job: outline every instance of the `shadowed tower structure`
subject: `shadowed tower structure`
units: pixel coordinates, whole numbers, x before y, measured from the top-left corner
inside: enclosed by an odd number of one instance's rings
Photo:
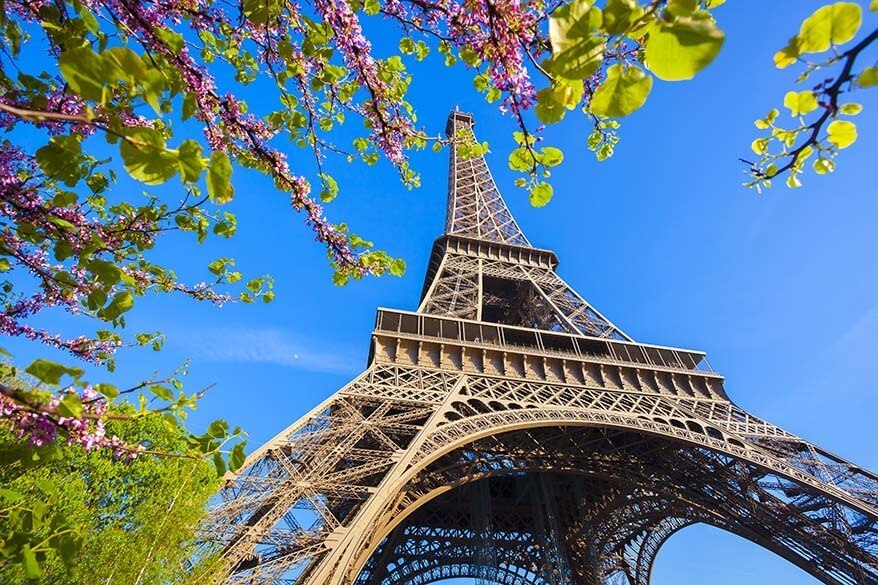
[[[878,584],[878,477],[740,409],[727,397],[721,376],[710,368],[703,352],[635,342],[559,278],[555,253],[532,246],[507,209],[483,157],[465,157],[452,145],[446,232],[435,241],[418,311],[379,309],[366,371],[251,455],[238,473],[228,477],[204,533],[228,563],[229,584],[288,583],[315,585],[424,584],[456,576],[502,585],[647,584],[657,552],[669,536],[684,526],[700,522],[724,529],[771,550],[827,584]],[[460,144],[474,141],[472,116],[453,111],[446,132]]]

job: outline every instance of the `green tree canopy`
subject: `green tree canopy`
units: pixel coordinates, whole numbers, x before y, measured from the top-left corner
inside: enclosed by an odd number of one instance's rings
[[[143,456],[122,464],[106,451],[87,452],[82,445],[60,445],[41,452],[48,459],[38,466],[24,467],[14,452],[21,445],[9,432],[0,432],[0,487],[0,497],[7,507],[12,503],[21,513],[0,514],[0,582],[10,585],[41,577],[41,582],[62,585],[100,585],[121,584],[160,585],[183,582],[189,570],[210,573],[210,559],[202,559],[203,566],[191,568],[188,563],[196,552],[194,541],[195,530],[219,481],[212,465],[203,459],[184,456],[189,448],[186,435],[153,416],[126,421],[109,421],[106,428],[130,444],[146,444],[171,456]],[[24,540],[35,562],[15,558],[13,551]],[[58,537],[66,530],[68,539]],[[58,546],[48,546],[52,538]]]

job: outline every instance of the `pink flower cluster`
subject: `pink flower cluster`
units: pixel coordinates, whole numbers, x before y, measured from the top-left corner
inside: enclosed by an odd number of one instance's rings
[[[40,95],[46,102],[40,107],[41,112],[71,116],[82,116],[86,110],[85,102],[65,91],[63,79],[55,79],[50,92]],[[30,124],[37,128],[45,129],[51,135],[59,135],[71,132],[78,134],[84,137],[94,134],[96,128],[92,125],[80,122],[73,122],[49,118],[38,120],[29,120]],[[20,91],[9,91],[0,97],[0,103],[14,107],[30,101],[27,95]],[[22,121],[22,118],[5,111],[0,111],[0,126],[9,131]]]
[[[412,23],[419,28],[426,30],[446,39],[456,48],[466,48],[478,54],[488,65],[488,72],[493,86],[506,94],[500,108],[518,114],[534,104],[536,93],[524,61],[528,50],[536,57],[544,52],[538,36],[537,24],[541,14],[538,10],[542,6],[525,0],[463,0],[459,2],[448,0],[389,0],[385,6],[384,13],[405,24]]]
[[[249,156],[256,155],[267,170],[274,176],[276,183],[292,191],[291,200],[295,209],[305,211],[307,224],[314,230],[317,240],[327,245],[334,260],[338,266],[356,273],[362,273],[369,270],[351,249],[344,234],[340,232],[324,217],[322,208],[310,196],[310,185],[304,178],[291,172],[284,154],[267,144],[275,132],[266,122],[251,114],[242,114],[237,100],[233,95],[218,96],[212,75],[191,57],[185,47],[180,51],[173,51],[156,35],[156,30],[162,27],[165,20],[180,18],[182,12],[162,11],[159,4],[149,6],[121,1],[100,3],[102,7],[111,9],[140,42],[152,52],[164,55],[180,72],[187,92],[194,96],[198,106],[196,116],[205,126],[204,131],[211,148],[235,155],[243,153]],[[201,20],[201,26],[208,27],[208,22]]]
[[[33,447],[41,447],[53,443],[60,438],[70,445],[80,445],[88,451],[99,449],[106,449],[112,452],[116,458],[134,459],[143,448],[139,446],[129,446],[116,436],[108,436],[102,418],[107,414],[107,403],[92,387],[87,386],[79,396],[84,410],[83,416],[76,418],[58,416],[59,405],[65,394],[75,390],[69,389],[53,397],[45,404],[37,408],[29,408],[10,398],[0,392],[0,423],[13,432],[17,438],[25,440]]]
[[[331,27],[335,34],[334,39],[336,45],[344,57],[347,67],[355,73],[360,84],[366,88],[370,97],[362,110],[371,123],[372,128],[371,135],[374,142],[394,164],[401,164],[406,160],[403,151],[403,140],[412,130],[410,119],[402,114],[396,101],[389,95],[390,89],[387,83],[380,78],[377,63],[373,56],[370,42],[365,38],[359,20],[352,10],[350,4],[344,0],[315,0],[315,8]]]

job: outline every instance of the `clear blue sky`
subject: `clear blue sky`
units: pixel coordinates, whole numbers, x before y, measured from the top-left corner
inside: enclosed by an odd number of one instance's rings
[[[822,1],[729,2],[717,12],[728,39],[717,61],[690,83],[656,83],[645,108],[623,121],[616,157],[599,164],[585,146],[588,129],[582,116],[546,131],[546,143],[562,147],[568,158],[553,175],[556,197],[546,209],[531,209],[506,165],[514,122],[477,96],[466,71],[444,69],[436,58],[415,66],[411,97],[427,130],[442,131],[448,111],[456,105],[476,115],[478,137],[491,143],[489,163],[514,215],[534,245],[555,250],[561,261],[559,272],[581,294],[636,340],[707,350],[713,365],[726,376],[728,393],[744,408],[868,468],[878,469],[875,392],[878,345],[878,274],[874,255],[878,247],[878,102],[876,90],[856,97],[866,108],[859,118],[860,140],[840,156],[834,176],[806,176],[804,188],[792,191],[780,185],[761,196],[740,186],[745,177],[737,157],[750,155],[749,144],[756,134],[752,121],[780,103],[795,74],[775,70],[770,57]],[[215,242],[194,251],[190,239],[169,238],[156,252],[192,281],[205,279],[205,264],[220,255],[233,255],[245,274],[273,273],[278,297],[271,305],[211,307],[173,298],[142,300],[128,318],[131,331],[162,329],[170,337],[164,351],[131,350],[120,357],[121,374],[131,381],[191,358],[190,389],[216,383],[193,419],[195,426],[221,416],[249,431],[251,449],[281,430],[364,368],[376,306],[415,309],[432,241],[444,227],[448,154],[427,152],[413,157],[424,187],[406,192],[384,162],[375,168],[334,163],[342,194],[327,208],[332,220],[345,220],[359,233],[409,263],[405,278],[371,279],[342,288],[333,287],[323,251],[267,180],[244,171],[236,172],[237,196],[228,208],[239,215],[239,234],[230,242]],[[675,535],[657,559],[655,585],[769,583],[803,584],[816,582],[790,564],[746,542],[713,529],[695,527]],[[292,162],[310,168],[309,153],[289,148]],[[35,354],[32,347],[9,344],[21,361]],[[865,28],[875,27],[878,16],[866,14]],[[258,94],[248,97],[258,109]]]

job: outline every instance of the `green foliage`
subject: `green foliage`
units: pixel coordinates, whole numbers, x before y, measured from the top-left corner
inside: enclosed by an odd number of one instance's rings
[[[799,33],[790,39],[787,45],[774,55],[774,63],[780,70],[800,62],[806,67],[796,80],[803,83],[820,72],[827,80],[809,89],[786,92],[783,102],[794,122],[791,126],[778,119],[779,111],[773,108],[766,117],[755,121],[756,128],[770,133],[753,141],[750,148],[760,158],[750,164],[751,179],[746,185],[760,190],[771,186],[774,178],[787,173],[786,186],[793,188],[800,186],[806,163],[813,157],[810,166],[817,175],[832,173],[836,167],[835,159],[840,151],[853,145],[858,136],[855,123],[838,117],[859,115],[863,108],[858,102],[842,103],[843,94],[855,89],[869,87],[878,82],[872,67],[866,67],[858,73],[854,68],[857,58],[870,43],[868,39],[848,48],[842,47],[855,39],[863,21],[862,7],[853,2],[836,2],[818,8],[802,22]],[[811,57],[804,61],[803,55],[822,55],[815,60]],[[841,71],[823,71],[833,67]]]
[[[840,45],[852,40],[859,29],[862,21],[862,11],[859,5],[849,2],[838,2],[818,8],[814,13],[803,21],[798,35],[791,38],[787,46],[775,55],[774,60],[778,68],[784,68],[796,62],[801,55],[806,54],[822,53],[828,50],[833,45]]]
[[[594,129],[586,143],[600,162],[611,157],[618,142],[616,119],[629,115],[644,105],[652,89],[653,77],[670,81],[690,79],[714,60],[723,45],[725,34],[718,26],[711,11],[722,4],[722,0],[662,0],[658,2],[640,2],[636,0],[607,0],[601,9],[591,0],[574,0],[558,4],[549,16],[548,40],[552,50],[552,56],[541,63],[540,71],[548,77],[549,84],[536,92],[535,114],[542,124],[555,124],[564,120],[568,112],[581,106],[583,113],[591,119]],[[528,189],[532,203],[544,206],[552,194],[542,186],[549,167],[526,149],[519,148],[510,155],[509,167],[530,176],[515,183]],[[488,91],[489,81],[483,76],[475,81],[478,89]]]
[[[573,0],[555,10],[550,18],[549,33],[553,54],[551,59],[543,65],[546,69],[565,79],[578,80],[591,76],[601,64],[605,47],[604,40],[593,32],[601,26],[602,20],[601,9],[591,6],[590,0]]]
[[[160,457],[144,455],[131,462],[118,462],[105,452],[86,452],[81,446],[58,446],[39,467],[26,469],[14,453],[18,443],[7,433],[0,433],[0,544],[1,551],[14,550],[16,543],[27,541],[18,558],[10,557],[0,567],[0,582],[13,584],[28,581],[66,585],[92,585],[96,583],[136,583],[160,585],[185,582],[184,563],[194,554],[193,536],[208,499],[219,485],[216,471],[208,461],[183,457]],[[107,430],[131,444],[146,442],[154,449],[183,455],[188,449],[188,440],[179,427],[166,425],[160,416],[109,422]],[[243,447],[235,446],[231,459],[238,467],[243,461]],[[203,559],[194,569],[210,571],[212,559]],[[133,413],[133,408],[123,407],[118,413]]]

